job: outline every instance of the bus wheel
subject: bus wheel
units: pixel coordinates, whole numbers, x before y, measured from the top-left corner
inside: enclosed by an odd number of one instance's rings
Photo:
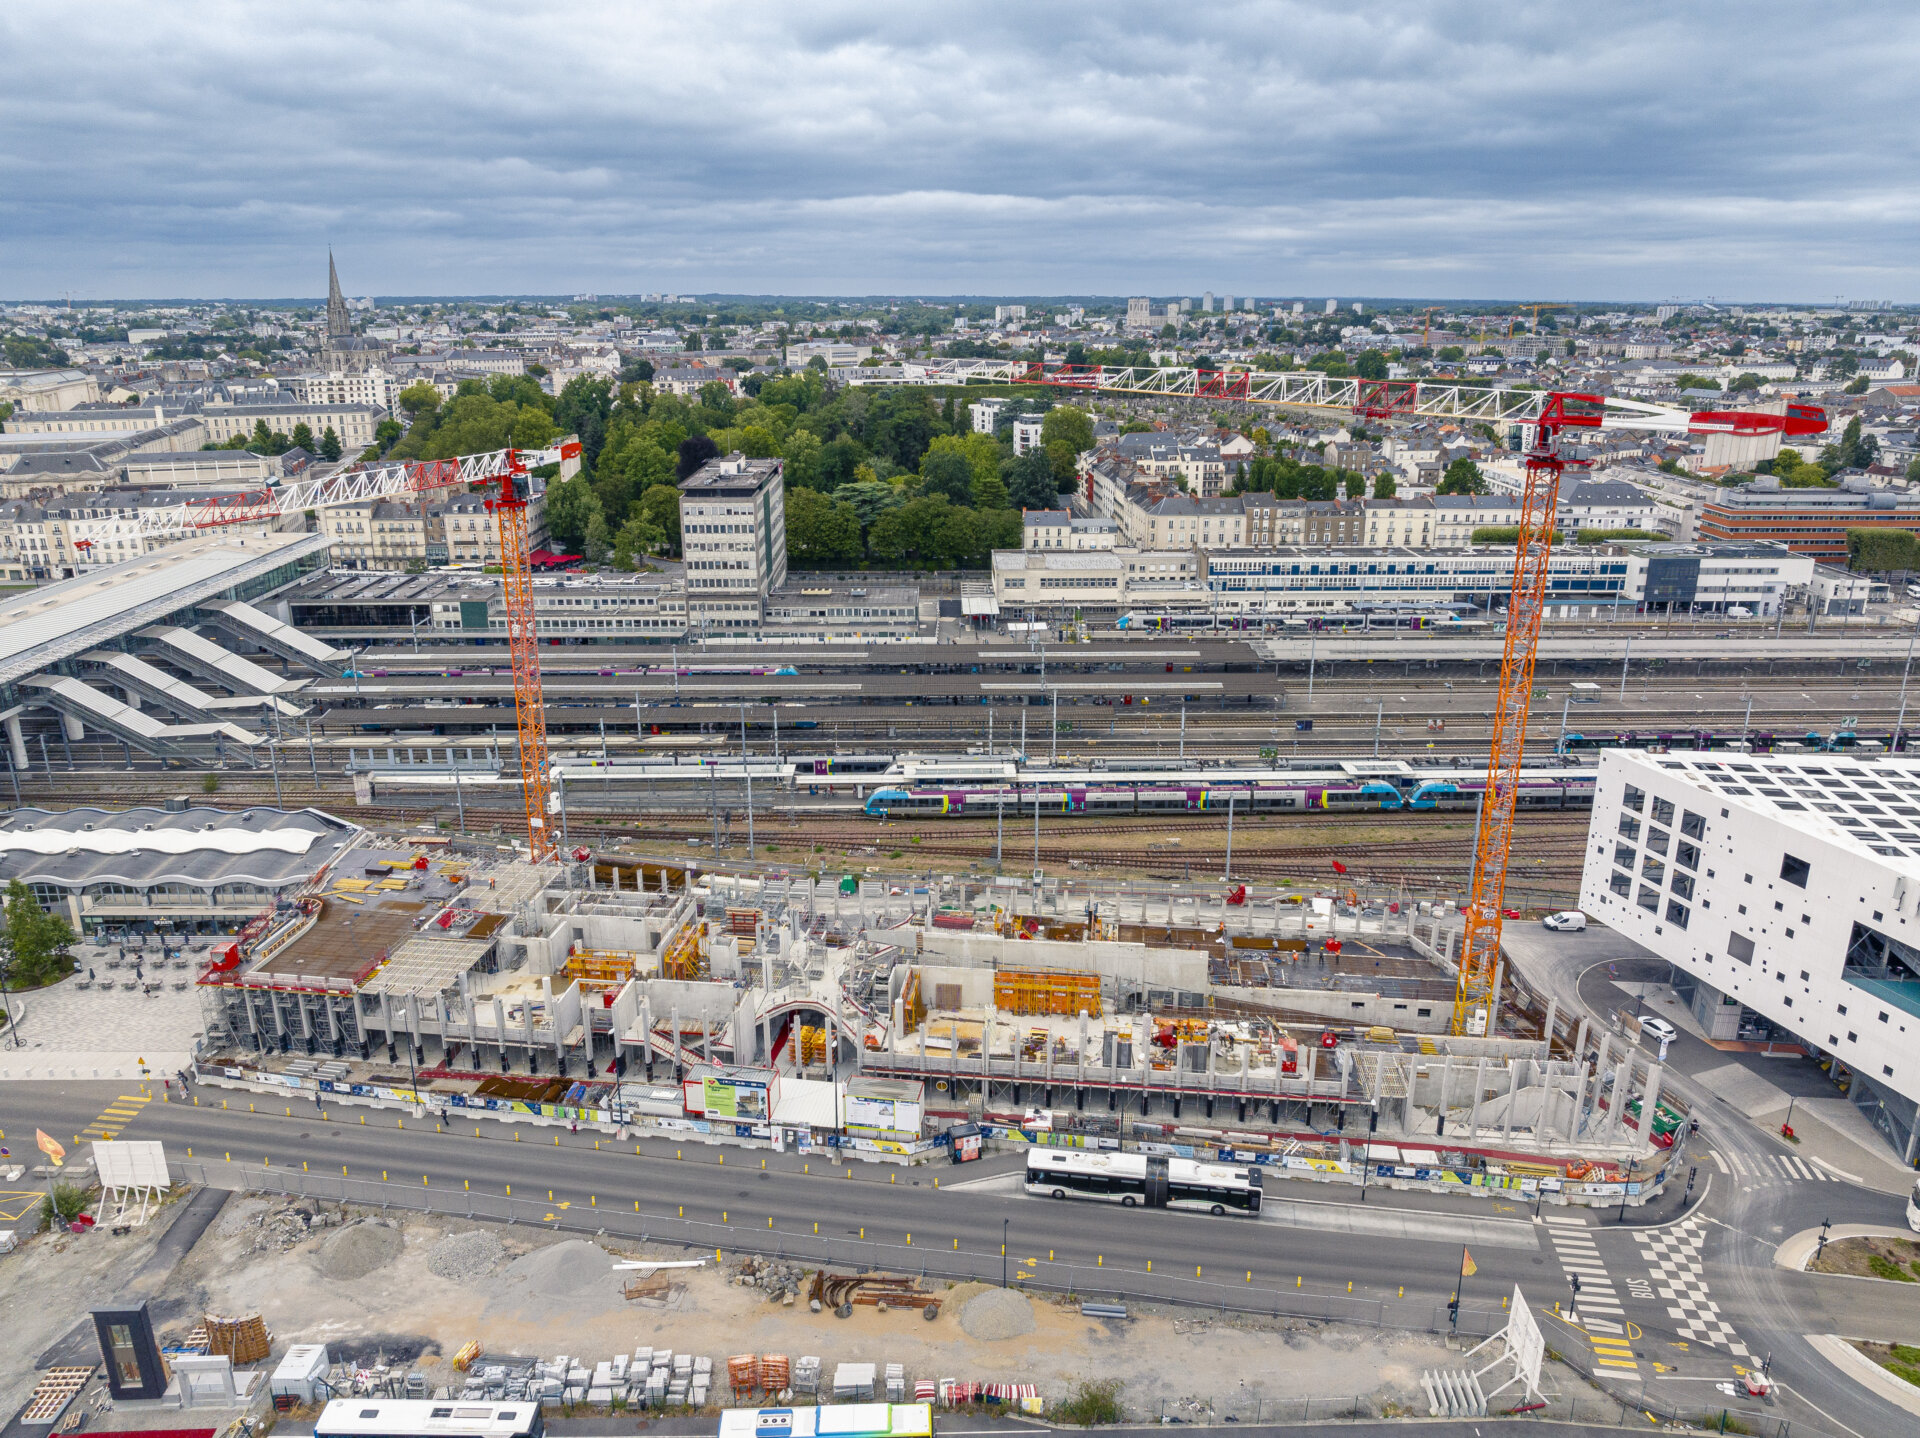
[[[1224,1216],[1226,1211],[1222,1205],[1218,1204],[1214,1204],[1211,1208],[1212,1215],[1217,1216]]]
[[[1132,1195],[1124,1195],[1121,1200],[1123,1206],[1132,1207],[1137,1205],[1136,1197]]]
[[[1064,1190],[1056,1188],[1051,1193],[1052,1198],[1063,1201],[1066,1197]]]

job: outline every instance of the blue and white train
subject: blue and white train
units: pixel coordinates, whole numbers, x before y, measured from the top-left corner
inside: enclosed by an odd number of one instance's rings
[[[1248,813],[1319,810],[1471,810],[1477,807],[1486,784],[1484,770],[1404,768],[1394,773],[1356,774],[1340,770],[1027,770],[1014,781],[979,785],[927,783],[878,789],[863,805],[869,817],[979,817],[1001,812],[1089,815],[1214,811]],[[1522,809],[1591,807],[1596,772],[1590,768],[1533,768],[1522,771],[1517,805]]]

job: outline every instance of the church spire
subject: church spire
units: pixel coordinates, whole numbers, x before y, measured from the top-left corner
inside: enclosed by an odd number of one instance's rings
[[[351,324],[346,304],[339,283],[333,255],[329,250],[329,290],[327,308],[326,334],[329,339],[344,338],[351,335]]]

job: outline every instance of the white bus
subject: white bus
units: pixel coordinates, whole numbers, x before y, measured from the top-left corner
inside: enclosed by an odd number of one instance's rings
[[[327,1402],[314,1426],[314,1438],[542,1438],[544,1427],[543,1407],[537,1402],[494,1402],[446,1400],[399,1400],[373,1397],[335,1398]]]
[[[1025,1188],[1029,1194],[1057,1199],[1078,1198],[1118,1203],[1122,1205],[1191,1210],[1221,1215],[1259,1213],[1263,1180],[1258,1169],[1163,1156],[1036,1147],[1028,1149]]]

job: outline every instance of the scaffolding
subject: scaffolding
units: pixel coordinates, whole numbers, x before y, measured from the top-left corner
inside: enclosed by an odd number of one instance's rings
[[[1101,981],[1097,974],[1054,971],[999,969],[994,974],[993,999],[996,1010],[1015,1015],[1073,1015],[1085,1010],[1091,1017],[1101,1015]]]
[[[668,945],[662,960],[662,978],[690,981],[707,979],[708,975],[707,957],[701,945],[701,925],[697,920],[688,922]]]
[[[564,976],[600,986],[619,986],[641,972],[647,956],[640,953],[581,948],[574,951],[561,967]]]

